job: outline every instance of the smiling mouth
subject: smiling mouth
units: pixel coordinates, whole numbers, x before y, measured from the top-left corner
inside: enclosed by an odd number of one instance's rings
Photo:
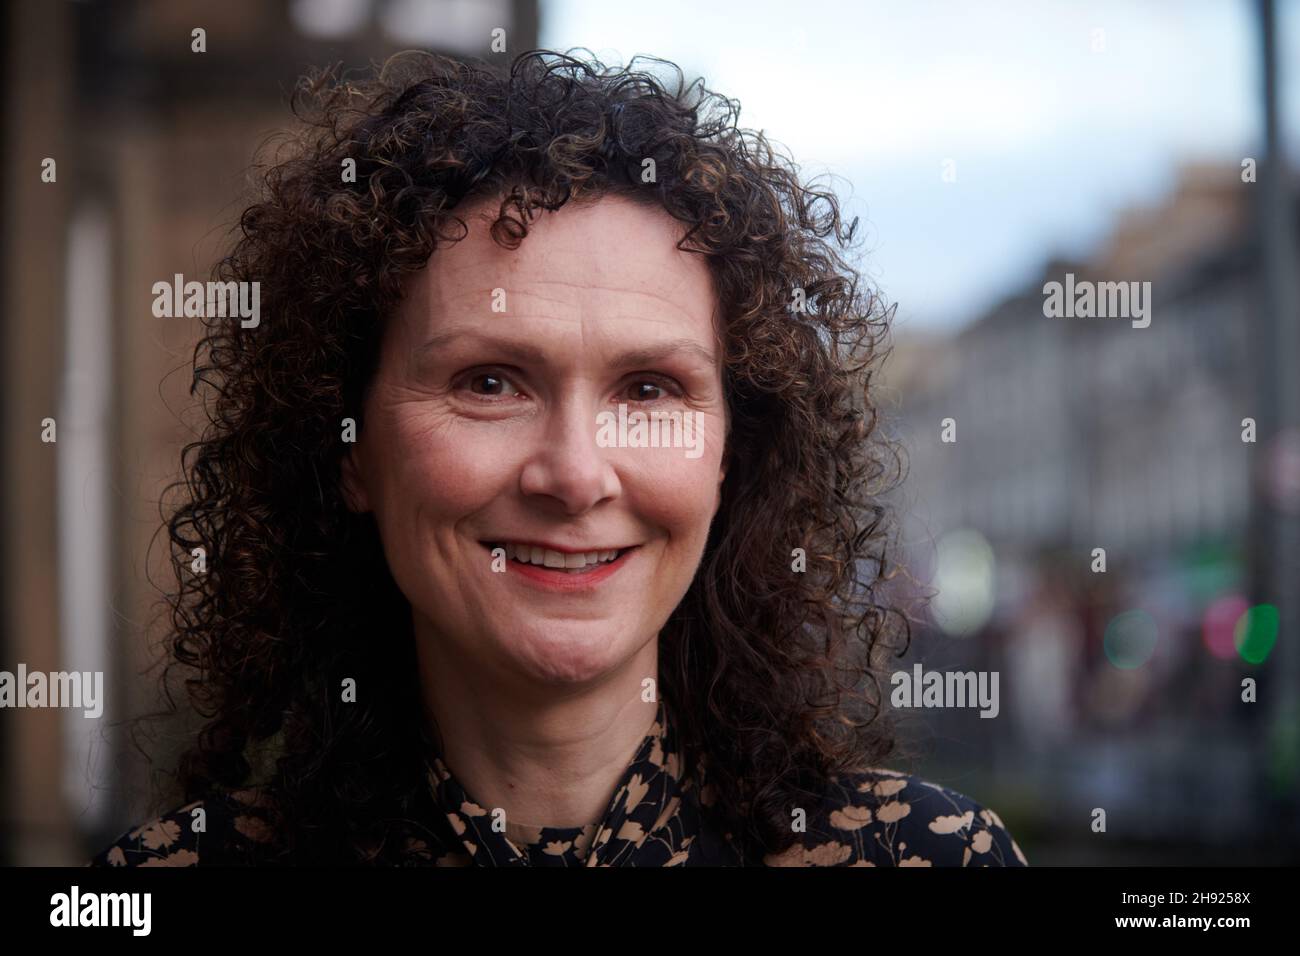
[[[512,542],[482,542],[491,552],[499,548],[504,550],[507,558],[520,564],[578,575],[591,572],[618,560],[638,546],[567,553],[532,545]]]

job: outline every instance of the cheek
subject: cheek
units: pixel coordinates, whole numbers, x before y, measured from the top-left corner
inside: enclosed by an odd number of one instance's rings
[[[720,477],[721,442],[705,440],[700,458],[689,458],[682,449],[626,449],[624,490],[635,503],[635,509],[646,523],[667,531],[671,546],[702,549],[716,508]]]
[[[519,461],[513,460],[522,444],[499,426],[450,422],[435,412],[415,409],[391,417],[373,436],[380,448],[381,468],[393,526],[408,533],[417,529],[411,523],[412,511],[418,511],[424,524],[447,525],[485,506],[512,486],[518,475]]]

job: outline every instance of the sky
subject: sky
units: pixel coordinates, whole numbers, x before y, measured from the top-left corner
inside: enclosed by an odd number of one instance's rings
[[[1171,192],[1182,161],[1219,161],[1238,169],[1243,157],[1258,155],[1262,132],[1255,4],[1249,0],[994,0],[984,3],[925,0],[788,1],[612,3],[607,0],[542,0],[540,45],[549,48],[587,47],[607,61],[626,62],[637,53],[667,58],[741,104],[740,125],[760,130],[794,157],[806,175],[833,187],[866,234],[864,273],[898,308],[896,327],[941,331],[963,324],[1039,275],[1043,263],[1055,255],[1083,256],[1106,236],[1125,207],[1157,204]],[[1300,0],[1279,0],[1283,127],[1293,166],[1300,158]],[[943,181],[947,160],[956,174],[955,182]]]

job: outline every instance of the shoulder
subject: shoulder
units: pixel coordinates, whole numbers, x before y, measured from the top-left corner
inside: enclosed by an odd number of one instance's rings
[[[124,833],[93,857],[87,865],[112,867],[133,866],[152,867],[157,866],[180,867],[248,862],[258,846],[269,842],[273,834],[268,813],[270,802],[264,791],[245,789],[228,792],[212,792],[204,798],[170,810]]]
[[[1025,856],[995,811],[956,791],[914,776],[880,768],[868,768],[830,780],[823,801],[806,815],[806,831],[797,834],[800,839],[785,852],[767,855],[763,862],[770,866],[1029,866]]]

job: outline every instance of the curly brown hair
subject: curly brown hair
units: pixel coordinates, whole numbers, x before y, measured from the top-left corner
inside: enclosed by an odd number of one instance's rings
[[[350,511],[341,489],[342,419],[359,423],[386,321],[401,298],[404,277],[423,268],[438,246],[466,235],[455,208],[479,197],[501,198],[493,240],[516,249],[539,210],[613,193],[657,205],[689,227],[678,248],[705,255],[724,314],[725,386],[731,424],[722,502],[692,585],[660,634],[660,683],[673,711],[686,766],[707,753],[721,825],[772,853],[793,843],[789,814],[834,775],[875,764],[896,748],[879,681],[885,653],[910,641],[911,616],[889,597],[894,525],[880,499],[903,474],[901,448],[880,433],[872,383],[893,313],[848,263],[858,220],[845,226],[834,194],[801,183],[797,167],[758,132],[737,127],[739,107],[661,59],[636,57],[626,66],[537,49],[516,57],[508,70],[421,53],[400,54],[360,81],[328,68],[305,76],[291,99],[301,124],[286,158],[262,165],[258,196],[243,212],[234,246],[213,272],[221,281],[259,281],[264,321],[252,329],[212,320],[195,350],[192,395],[204,395],[210,424],[181,454],[183,499],[166,521],[178,587],[169,590],[164,691],[175,714],[168,675],[182,667],[190,703],[205,722],[177,773],[186,798],[255,785],[273,791],[277,826],[266,860],[380,862],[393,859],[425,812],[420,701],[409,605],[388,571],[373,514]],[[337,689],[345,676],[368,688],[361,702],[342,704]],[[675,83],[636,66],[643,59],[676,72]],[[210,555],[206,574],[192,573],[194,547]],[[806,572],[791,570],[796,547],[806,551]],[[797,288],[807,308],[790,308]]]

